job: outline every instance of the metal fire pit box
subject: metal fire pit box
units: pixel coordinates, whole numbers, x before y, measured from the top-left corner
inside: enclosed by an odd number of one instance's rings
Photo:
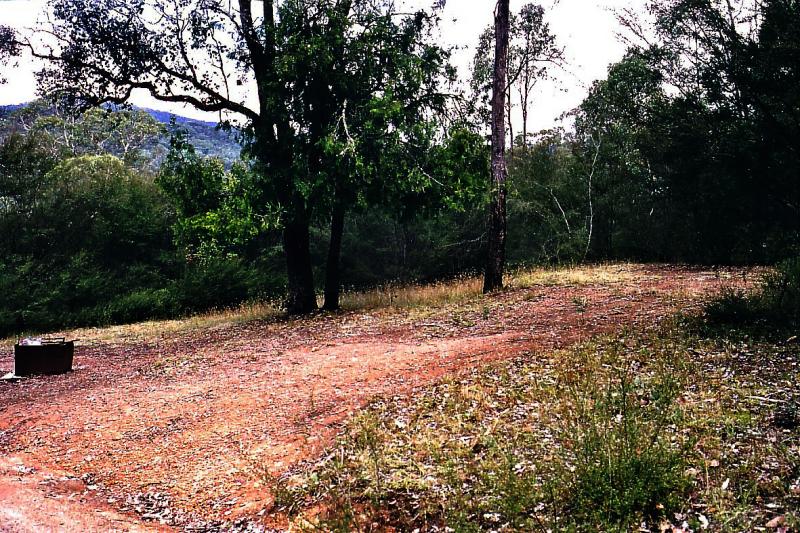
[[[14,348],[15,356],[15,368],[14,375],[22,377],[36,375],[48,375],[68,373],[72,370],[74,351],[74,341],[67,342],[63,339],[44,339],[41,344],[31,345],[16,344]]]

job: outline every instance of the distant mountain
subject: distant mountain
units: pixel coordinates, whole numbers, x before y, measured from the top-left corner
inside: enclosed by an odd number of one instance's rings
[[[144,108],[135,108],[146,112],[162,124],[169,125],[174,117],[175,123],[188,132],[190,141],[194,146],[197,152],[203,156],[220,158],[229,166],[234,162],[239,159],[241,148],[236,139],[237,132],[228,132],[220,130],[215,123],[198,120],[166,112]],[[155,171],[159,168],[169,148],[169,135],[164,135],[143,150],[143,154],[149,163],[148,167]],[[12,114],[25,108],[27,104],[14,105],[0,106],[0,138],[5,133],[14,129]]]
[[[143,108],[138,108],[144,111],[163,124],[169,125],[174,118],[176,124],[188,132],[190,141],[198,153],[207,157],[217,157],[223,160],[228,167],[240,157],[241,148],[236,139],[237,131],[227,132],[219,129],[216,123],[198,120],[166,112]],[[157,161],[159,166],[163,157],[161,151],[165,155],[169,148],[169,138],[165,136],[158,141],[159,150],[154,153],[153,162]]]
[[[169,124],[174,116],[177,124],[200,124],[215,128],[218,123],[206,121],[202,121],[182,116],[167,112],[145,108],[133,107],[146,112],[161,123]]]
[[[15,105],[10,105],[0,106],[0,120],[4,119],[8,117],[15,112],[22,109],[27,105],[24,104],[19,104]]]

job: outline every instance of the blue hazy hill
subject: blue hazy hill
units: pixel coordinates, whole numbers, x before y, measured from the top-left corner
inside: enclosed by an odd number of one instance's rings
[[[199,154],[210,157],[217,157],[225,161],[226,165],[230,165],[239,158],[241,148],[236,139],[236,132],[227,132],[218,128],[216,123],[194,119],[166,112],[144,108],[135,108],[146,112],[159,122],[168,126],[174,120],[176,124],[187,131],[191,142]],[[143,150],[145,156],[151,169],[156,170],[164,159],[169,147],[169,137],[165,134]],[[26,104],[0,106],[0,137],[8,131],[14,129],[13,114],[18,111],[25,108]]]

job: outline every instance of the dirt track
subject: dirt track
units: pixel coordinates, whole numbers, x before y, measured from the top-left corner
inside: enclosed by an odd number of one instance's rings
[[[141,343],[107,342],[77,348],[75,373],[64,376],[38,378],[0,387],[0,531],[151,531],[159,518],[183,520],[232,520],[238,517],[266,517],[270,497],[263,470],[278,474],[295,462],[322,452],[350,413],[375,396],[403,395],[463,369],[520,356],[536,357],[537,351],[566,346],[596,334],[631,325],[650,327],[675,310],[695,306],[702,296],[743,279],[685,268],[624,266],[628,281],[621,283],[540,286],[503,293],[475,303],[439,309],[419,319],[402,312],[352,313],[298,320],[219,327]],[[14,367],[10,348],[0,354],[0,371]]]

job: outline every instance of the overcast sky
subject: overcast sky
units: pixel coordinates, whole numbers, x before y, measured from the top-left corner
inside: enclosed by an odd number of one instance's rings
[[[553,7],[554,0],[542,0],[542,4],[548,9],[548,21],[560,44],[564,46],[569,64],[567,72],[559,73],[555,81],[541,84],[535,97],[530,124],[532,131],[552,127],[560,115],[578,105],[593,81],[604,77],[608,65],[621,59],[625,47],[616,39],[619,28],[614,15],[614,11],[627,7],[640,8],[646,0],[561,0]],[[491,0],[447,0],[441,29],[442,37],[446,44],[460,47],[454,61],[466,76],[472,55],[472,48],[482,30],[492,22],[495,2]],[[0,87],[0,105],[28,102],[35,97],[34,73],[38,66],[24,58],[16,67],[0,69],[8,84]],[[34,26],[45,4],[45,0],[0,0],[0,24],[20,29]],[[140,93],[135,95],[133,103],[145,107],[175,112],[182,115],[213,120],[211,116],[180,106],[157,102]],[[430,6],[433,0],[405,0],[405,4],[413,8]],[[512,10],[517,10],[524,2],[512,0]]]

